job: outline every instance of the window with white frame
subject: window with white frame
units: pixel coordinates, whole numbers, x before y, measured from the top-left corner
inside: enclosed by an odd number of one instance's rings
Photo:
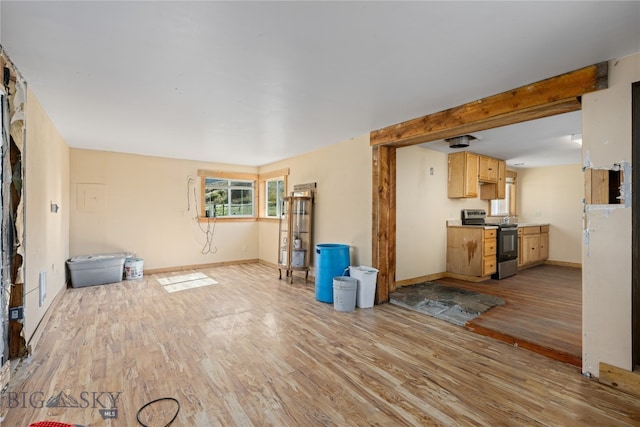
[[[495,199],[490,201],[490,216],[516,216],[516,191],[515,178],[511,177],[506,177],[505,195],[505,199]]]
[[[230,179],[211,177],[203,177],[204,185],[204,216],[221,218],[228,217],[255,217],[254,200],[254,194],[255,180]]]
[[[258,193],[259,207],[257,214],[258,218],[270,221],[278,220],[282,212],[282,201],[287,193],[287,180],[289,173],[289,169],[285,168],[261,173],[258,177],[259,187]]]
[[[285,185],[284,178],[280,177],[280,178],[271,179],[265,181],[265,214],[264,216],[268,218],[277,218],[281,216],[282,200],[285,194]]]

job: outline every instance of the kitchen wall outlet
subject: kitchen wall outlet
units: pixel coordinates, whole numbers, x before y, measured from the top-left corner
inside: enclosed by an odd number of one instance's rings
[[[432,167],[430,167],[430,175],[433,176],[434,174],[434,168]]]
[[[43,306],[46,299],[46,292],[47,278],[46,271],[44,271],[39,273],[39,307]]]
[[[534,216],[537,217],[541,217],[542,215],[541,211],[539,210],[537,210],[534,212]]]

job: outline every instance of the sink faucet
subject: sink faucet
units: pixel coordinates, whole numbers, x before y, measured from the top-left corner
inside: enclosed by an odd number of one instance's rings
[[[502,220],[502,223],[505,224],[509,224],[511,220],[511,216],[509,215],[505,216]]]

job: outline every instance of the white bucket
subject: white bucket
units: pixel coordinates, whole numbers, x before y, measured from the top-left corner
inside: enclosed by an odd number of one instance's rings
[[[374,306],[377,277],[378,270],[372,267],[360,266],[349,266],[349,272],[350,276],[356,278],[358,281],[358,285],[356,303],[358,308],[370,308]]]
[[[124,264],[125,274],[125,278],[128,280],[134,279],[138,279],[143,277],[143,259],[135,258],[127,258]]]
[[[356,301],[357,281],[356,278],[345,276],[333,277],[333,291],[334,309],[337,311],[342,311],[347,312],[355,310]]]

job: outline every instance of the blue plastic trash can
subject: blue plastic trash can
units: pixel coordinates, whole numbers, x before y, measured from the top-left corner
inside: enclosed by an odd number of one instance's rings
[[[349,246],[342,244],[316,244],[315,267],[315,291],[317,300],[326,303],[333,303],[333,278],[339,276],[345,275],[345,270],[349,267],[350,259]]]

